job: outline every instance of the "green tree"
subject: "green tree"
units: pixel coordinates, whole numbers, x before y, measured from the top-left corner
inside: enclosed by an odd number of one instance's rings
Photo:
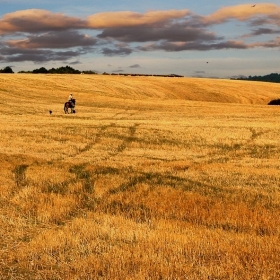
[[[41,73],[45,74],[49,72],[45,67],[42,67],[38,69],[35,69],[31,72],[36,73]]]
[[[6,66],[4,69],[0,70],[0,73],[14,73],[11,67],[10,66]]]

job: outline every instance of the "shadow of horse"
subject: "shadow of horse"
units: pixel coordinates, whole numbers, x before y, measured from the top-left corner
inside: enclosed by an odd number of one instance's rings
[[[75,106],[75,102],[76,103],[75,99],[70,100],[72,101],[67,101],[64,105],[64,109],[65,115],[66,113],[68,114],[69,112],[69,108],[71,111],[71,113],[75,113],[75,108],[74,110]]]

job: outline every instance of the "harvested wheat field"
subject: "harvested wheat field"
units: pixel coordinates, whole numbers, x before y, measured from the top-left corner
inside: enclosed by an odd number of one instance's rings
[[[269,101],[280,98],[280,84],[243,81],[185,78],[141,77],[98,75],[66,75],[0,74],[0,279],[203,279],[280,279],[280,140],[280,106],[267,106]],[[76,114],[64,114],[63,107],[69,93],[73,93],[76,103]]]

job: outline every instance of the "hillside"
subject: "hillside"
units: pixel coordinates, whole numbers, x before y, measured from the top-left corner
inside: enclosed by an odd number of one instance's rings
[[[280,210],[280,144],[279,140],[280,106],[266,106],[270,100],[280,98],[280,85],[245,81],[181,78],[135,77],[92,75],[67,75],[1,74],[0,82],[0,279],[61,279],[65,280],[82,279],[102,279],[106,280],[143,279],[278,279],[280,274],[280,226],[279,222]],[[70,92],[77,99],[76,114],[64,114],[63,106]]]
[[[67,98],[70,92],[74,94],[80,105],[90,105],[108,98],[118,101],[123,99],[138,100],[142,101],[156,99],[159,101],[176,100],[202,101],[209,102],[251,104],[265,104],[274,99],[278,99],[280,95],[280,85],[267,83],[243,81],[214,79],[184,78],[143,77],[110,76],[104,75],[62,75],[6,74],[0,74],[0,96],[3,103],[8,98],[11,102],[14,100],[32,104],[36,97],[36,101],[41,103],[48,102],[50,106],[53,104],[64,102]]]

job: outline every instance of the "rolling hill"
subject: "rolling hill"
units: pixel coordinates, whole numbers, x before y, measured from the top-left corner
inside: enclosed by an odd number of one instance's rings
[[[139,77],[99,75],[66,75],[0,74],[0,279],[140,279],[278,279],[280,258],[280,190],[279,171],[280,145],[279,138],[280,106],[267,106],[268,102],[280,97],[280,84],[227,80],[188,78]],[[71,92],[77,100],[76,114],[64,114],[63,106]]]
[[[277,84],[258,82],[215,79],[187,78],[142,77],[113,76],[103,75],[58,75],[26,74],[2,74],[0,77],[0,95],[2,102],[7,99],[20,101],[27,103],[38,102],[43,102],[55,103],[64,101],[70,92],[72,92],[80,104],[86,105],[92,102],[97,102],[106,98],[116,99],[145,100],[156,99],[160,101],[173,100],[180,100],[227,103],[252,104],[266,105],[271,100],[279,98],[280,94],[280,86]]]

